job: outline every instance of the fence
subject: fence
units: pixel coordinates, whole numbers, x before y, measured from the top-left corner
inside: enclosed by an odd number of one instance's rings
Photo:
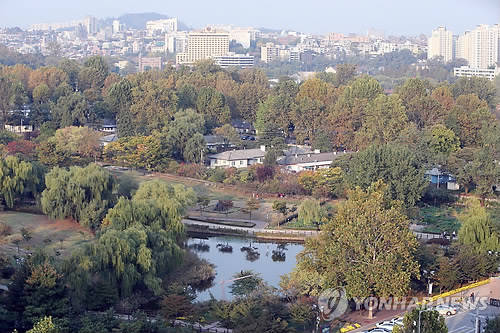
[[[241,227],[228,226],[220,225],[214,225],[191,223],[185,223],[189,226],[195,227],[201,231],[230,231],[235,232],[239,234],[245,234],[251,236],[265,235],[274,236],[284,235],[285,236],[305,237],[309,237],[317,235],[319,231],[305,230],[294,230],[284,229],[280,230],[272,229],[252,229]]]

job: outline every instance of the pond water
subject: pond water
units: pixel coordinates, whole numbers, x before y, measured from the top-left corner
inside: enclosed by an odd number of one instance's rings
[[[243,270],[251,270],[258,274],[268,285],[275,287],[279,287],[280,276],[292,271],[296,264],[296,255],[303,249],[303,245],[295,243],[261,242],[251,238],[247,238],[224,236],[218,236],[205,239],[195,238],[189,238],[187,244],[199,257],[205,259],[215,266],[216,276],[211,287],[203,291],[197,293],[196,301],[204,301],[210,299],[210,293],[217,299],[231,300],[232,296],[230,292],[231,282],[223,282],[234,278],[233,276]]]

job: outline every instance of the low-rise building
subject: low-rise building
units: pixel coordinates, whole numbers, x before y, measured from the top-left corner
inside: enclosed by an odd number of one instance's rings
[[[337,158],[346,152],[330,152],[322,153],[318,151],[320,150],[315,150],[313,153],[288,155],[278,159],[277,163],[284,168],[289,171],[294,172],[299,172],[308,170],[311,171],[322,169],[329,168],[333,161]]]
[[[491,69],[485,68],[475,68],[467,66],[463,66],[459,67],[455,67],[454,70],[454,75],[458,77],[477,77],[486,78],[490,80],[493,80],[500,72],[500,68],[496,67]]]
[[[244,68],[253,68],[254,64],[254,56],[246,54],[237,54],[230,52],[228,54],[220,56],[215,56],[214,59],[216,64],[223,68],[235,67]]]
[[[237,168],[245,168],[255,164],[263,163],[266,152],[265,146],[262,146],[258,149],[233,150],[207,156],[210,162],[210,168],[228,168],[232,167]]]

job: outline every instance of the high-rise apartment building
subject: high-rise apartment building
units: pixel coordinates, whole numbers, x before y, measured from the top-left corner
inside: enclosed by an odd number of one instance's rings
[[[261,61],[267,63],[280,59],[280,49],[272,43],[268,43],[265,45],[261,46]]]
[[[432,35],[428,40],[428,59],[436,57],[442,57],[444,62],[447,62],[453,60],[453,42],[454,40],[452,32],[448,30],[444,27],[439,27],[432,31]]]
[[[95,17],[89,16],[87,17],[86,17],[84,21],[88,36],[89,35],[94,35],[96,32],[97,34],[97,20]]]
[[[188,42],[186,52],[178,53],[176,57],[176,64],[192,64],[200,60],[212,59],[218,56],[223,56],[229,53],[229,34],[226,32],[217,31],[210,28],[207,28],[200,32],[190,32],[188,36]]]
[[[114,33],[119,33],[121,31],[120,22],[119,20],[113,20],[112,25],[113,34]]]
[[[457,50],[456,57],[467,60],[470,68],[486,69],[500,62],[500,55],[499,51],[500,45],[500,25],[499,24],[493,26],[483,25],[477,26],[474,30],[465,32],[464,35],[459,36],[457,44]]]

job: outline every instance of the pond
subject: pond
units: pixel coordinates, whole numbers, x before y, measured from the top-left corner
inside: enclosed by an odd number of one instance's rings
[[[210,293],[217,299],[231,300],[232,296],[230,292],[231,282],[224,282],[232,279],[235,274],[243,270],[251,270],[258,274],[268,285],[275,287],[279,287],[280,276],[292,271],[296,264],[296,256],[303,248],[303,244],[275,242],[262,242],[252,238],[246,238],[226,236],[218,236],[205,239],[195,238],[189,238],[187,244],[199,257],[205,259],[215,266],[216,276],[211,287],[203,291],[198,292],[196,300],[201,301],[210,300]]]

